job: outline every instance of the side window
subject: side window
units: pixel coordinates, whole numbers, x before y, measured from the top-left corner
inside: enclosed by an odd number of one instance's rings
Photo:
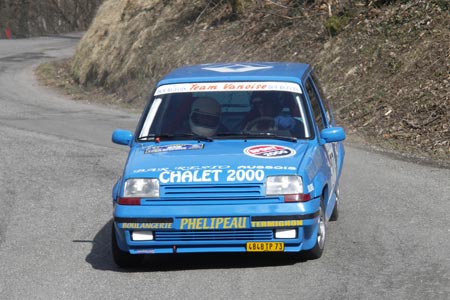
[[[320,103],[320,101],[315,89],[313,87],[311,80],[311,78],[308,78],[305,85],[306,89],[306,91],[310,99],[313,112],[313,116],[317,127],[318,127],[319,131],[325,128],[325,125],[322,110]]]
[[[322,100],[323,107],[325,111],[326,119],[328,124],[332,124],[332,116],[330,110],[330,106],[319,80],[314,72],[311,73],[313,83],[316,88],[317,92],[318,91],[320,99]]]

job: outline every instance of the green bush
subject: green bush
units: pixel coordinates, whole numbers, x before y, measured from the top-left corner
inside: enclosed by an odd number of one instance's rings
[[[342,31],[345,26],[349,23],[349,17],[344,15],[340,16],[336,16],[336,15],[328,18],[325,22],[324,26],[331,36],[335,36],[340,32]]]

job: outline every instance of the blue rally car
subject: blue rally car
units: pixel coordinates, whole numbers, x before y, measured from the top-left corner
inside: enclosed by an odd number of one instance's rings
[[[344,160],[344,129],[336,126],[330,107],[323,94],[311,65],[296,63],[264,63],[207,64],[180,68],[170,73],[158,83],[145,109],[135,132],[116,129],[111,137],[114,143],[130,146],[130,150],[123,174],[113,188],[113,206],[112,251],[114,260],[120,267],[137,266],[147,254],[219,252],[304,252],[310,259],[319,258],[324,250],[328,220],[338,219],[339,180]]]

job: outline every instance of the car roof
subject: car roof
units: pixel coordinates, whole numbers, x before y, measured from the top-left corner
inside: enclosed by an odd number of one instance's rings
[[[182,67],[174,70],[165,76],[156,86],[168,84],[200,82],[222,82],[245,81],[280,81],[301,83],[303,76],[311,70],[311,65],[303,63],[281,62],[237,62],[235,63],[222,63],[204,64]]]

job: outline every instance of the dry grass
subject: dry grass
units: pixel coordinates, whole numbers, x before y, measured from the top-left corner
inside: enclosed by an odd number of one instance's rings
[[[101,7],[92,25],[80,43],[71,63],[70,76],[58,79],[70,92],[71,84],[84,88],[80,91],[100,89],[114,95],[115,103],[141,108],[157,80],[173,68],[188,64],[231,61],[304,61],[316,65],[326,89],[334,104],[338,121],[346,126],[350,135],[382,148],[403,153],[408,156],[434,159],[450,166],[450,26],[449,7],[441,0],[420,0],[400,1],[380,7],[356,7],[339,15],[346,23],[332,38],[324,26],[328,18],[328,11],[294,4],[299,1],[246,1],[242,15],[235,19],[225,1],[190,1],[188,6],[183,0],[166,1],[158,0],[107,0]],[[67,63],[59,70],[67,69]]]

